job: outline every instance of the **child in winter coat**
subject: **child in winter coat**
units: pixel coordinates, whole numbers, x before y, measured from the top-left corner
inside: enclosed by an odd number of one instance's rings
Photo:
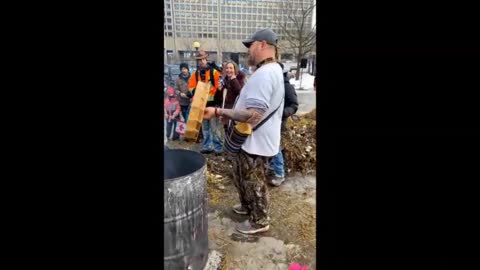
[[[180,105],[178,99],[176,98],[174,90],[169,86],[167,90],[167,99],[165,100],[164,107],[165,119],[167,123],[166,122],[166,127],[167,137],[171,140],[175,140],[179,138],[179,135],[175,132],[177,119],[178,120],[179,120],[180,110]]]

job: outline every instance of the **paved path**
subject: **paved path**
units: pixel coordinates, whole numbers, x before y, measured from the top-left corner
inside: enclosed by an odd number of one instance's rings
[[[316,91],[313,91],[313,89],[309,90],[298,90],[296,91],[299,104],[299,106],[298,110],[296,114],[301,115],[307,113],[316,108]]]

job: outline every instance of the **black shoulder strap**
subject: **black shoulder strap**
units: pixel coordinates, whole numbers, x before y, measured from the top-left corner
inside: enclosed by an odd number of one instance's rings
[[[254,132],[257,129],[267,121],[268,121],[268,120],[280,107],[283,103],[284,99],[284,97],[283,97],[278,107],[270,114],[263,120],[254,127],[253,130]]]
[[[214,70],[211,66],[210,68],[210,80],[212,84],[212,86],[215,86],[214,77]]]
[[[213,68],[210,68],[210,80],[212,84],[212,86],[215,86],[214,77],[214,73]],[[195,71],[196,75],[196,80],[198,84],[199,81],[199,76],[198,72],[199,74],[198,70]]]

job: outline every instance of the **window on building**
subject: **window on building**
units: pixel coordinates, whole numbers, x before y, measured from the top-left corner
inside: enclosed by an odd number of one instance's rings
[[[166,14],[166,16],[171,16],[171,12],[169,11],[167,11]]]
[[[167,37],[172,37],[172,35],[173,37],[172,32],[168,32],[166,33]]]
[[[217,34],[213,34],[213,38],[217,39],[215,38],[217,38]]]

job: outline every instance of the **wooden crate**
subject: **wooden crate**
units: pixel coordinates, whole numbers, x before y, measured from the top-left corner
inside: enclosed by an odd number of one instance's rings
[[[193,100],[190,111],[188,117],[187,125],[184,137],[188,140],[196,141],[202,124],[203,119],[204,111],[206,107],[208,96],[208,94],[211,88],[211,82],[206,83],[202,82],[198,82]]]

